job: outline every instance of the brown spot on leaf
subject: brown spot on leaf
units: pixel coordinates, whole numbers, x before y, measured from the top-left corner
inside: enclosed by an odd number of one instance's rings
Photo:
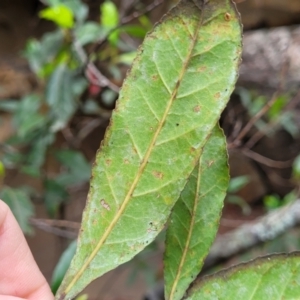
[[[201,109],[202,108],[198,105],[194,107],[193,111],[197,113],[200,112]]]
[[[214,98],[218,100],[221,96],[220,92],[219,92],[215,94],[214,97]]]
[[[201,66],[196,70],[199,72],[205,72],[207,68],[206,66]]]
[[[111,164],[111,160],[110,159],[106,159],[108,160],[105,160],[106,165],[109,166]]]
[[[210,167],[214,164],[214,163],[213,159],[212,161],[210,161],[207,163],[209,168]]]
[[[192,153],[196,151],[196,148],[192,147],[191,146],[190,151]]]
[[[155,82],[158,78],[158,76],[157,75],[153,75],[152,78]]]
[[[162,179],[164,175],[163,174],[163,173],[156,171],[154,171],[153,174],[156,178],[161,179]]]
[[[124,159],[124,164],[129,164],[129,160],[128,159]]]
[[[229,13],[225,13],[224,18],[226,21],[230,21],[231,19],[231,15]]]
[[[100,203],[103,208],[109,211],[110,211],[110,207],[108,203],[103,199],[101,199]]]

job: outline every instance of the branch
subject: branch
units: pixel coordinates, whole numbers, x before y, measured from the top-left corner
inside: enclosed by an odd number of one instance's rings
[[[78,56],[82,63],[82,64],[86,65],[85,71],[85,75],[89,81],[90,82],[95,85],[97,85],[101,87],[109,87],[109,88],[117,93],[119,93],[120,88],[109,80],[109,79],[102,74],[94,64],[90,61],[88,61],[88,58],[84,50],[80,44],[76,41],[74,43],[74,48]]]
[[[283,108],[282,112],[278,118],[266,125],[264,129],[256,132],[252,137],[246,142],[245,147],[251,149],[259,140],[270,132],[277,128],[280,123],[285,112],[294,110],[299,103],[300,94],[299,90],[293,99],[287,104],[285,108]]]
[[[205,263],[204,268],[207,269],[217,264],[219,261],[227,259],[256,245],[274,239],[291,228],[300,223],[300,198],[294,202],[290,204],[271,212],[264,216],[254,221],[244,225],[232,231],[218,237],[213,245]]]
[[[122,25],[126,24],[130,22],[151,11],[160,5],[165,1],[161,0],[155,0],[155,1],[146,7],[143,11],[139,12],[135,12],[132,14],[126,17],[122,18],[121,22],[119,26]]]
[[[59,236],[70,239],[74,239],[77,238],[78,232],[80,225],[80,223],[63,220],[40,219],[39,219],[31,218],[30,220],[30,224],[37,228],[38,228],[46,232]],[[69,229],[64,229],[58,228],[56,227],[62,227],[67,228]]]
[[[230,146],[230,147],[239,146],[241,143],[241,141],[247,134],[258,120],[269,111],[269,110],[275,102],[277,99],[279,95],[278,91],[276,92],[275,92],[271,98],[262,108],[257,114],[252,117],[246,125],[240,132],[236,138],[232,143]]]
[[[251,150],[247,149],[242,149],[242,153],[246,156],[260,163],[272,168],[276,168],[280,169],[289,168],[291,167],[294,161],[294,159],[292,159],[285,161],[281,161],[273,160],[264,156],[261,155]]]

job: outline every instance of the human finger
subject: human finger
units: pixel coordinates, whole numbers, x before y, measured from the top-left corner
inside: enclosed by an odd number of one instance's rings
[[[9,208],[4,202],[0,200],[0,296],[0,300],[14,300],[19,298],[29,300],[53,300],[53,296],[47,283],[44,277],[40,271],[34,259],[23,234],[18,224]]]

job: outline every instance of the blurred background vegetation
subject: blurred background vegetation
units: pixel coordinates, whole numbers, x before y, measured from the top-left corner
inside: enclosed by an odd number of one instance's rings
[[[139,0],[113,1],[87,0],[1,0],[0,9],[0,196],[11,208],[25,233],[38,263],[55,292],[74,252],[76,238],[87,193],[92,163],[103,136],[125,75],[135,56],[136,50],[149,30],[176,1],[172,0],[143,1]],[[243,60],[240,78],[233,96],[220,121],[228,140],[230,169],[232,178],[228,191],[219,235],[236,230],[246,223],[298,200],[299,196],[300,164],[299,112],[300,106],[299,79],[300,24],[300,4],[298,0],[281,1],[267,0],[262,1],[248,0],[238,4],[241,13],[245,31]],[[143,299],[148,292],[148,299],[155,299],[155,288],[162,279],[162,234],[159,239],[131,262],[104,276],[87,290],[89,299]],[[265,253],[300,249],[299,229],[296,227],[273,240],[259,245],[240,256],[226,257],[225,266]]]

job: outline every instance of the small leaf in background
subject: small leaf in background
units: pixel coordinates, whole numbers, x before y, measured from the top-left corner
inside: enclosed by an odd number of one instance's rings
[[[104,27],[112,29],[112,28],[116,27],[119,23],[119,15],[118,10],[115,4],[111,1],[106,1],[100,6],[101,16],[101,23]]]
[[[282,113],[280,117],[280,123],[283,128],[295,139],[299,137],[299,127],[295,121],[295,119],[298,117],[295,115],[295,111],[286,111]]]
[[[230,180],[228,188],[228,193],[235,193],[242,189],[244,187],[249,183],[249,179],[248,176],[241,176],[230,179]]]
[[[13,119],[14,124],[17,129],[17,134],[21,137],[28,136],[32,132],[39,129],[44,126],[47,121],[46,117],[40,114],[39,111],[42,104],[40,97],[36,95],[33,94],[26,96],[21,100],[15,113]]]
[[[106,37],[107,34],[109,30],[100,25],[95,22],[86,22],[85,24],[76,28],[74,32],[76,41],[77,42],[83,46],[92,42],[98,41]]]
[[[77,84],[74,72],[65,64],[60,64],[55,70],[51,76],[47,86],[46,95],[46,101],[51,108],[52,118],[54,121],[51,127],[52,132],[56,132],[65,127],[76,110],[78,106],[78,93],[83,91],[86,85],[86,81],[81,79]],[[78,85],[81,88],[78,91]]]
[[[13,168],[17,167],[20,162],[22,162],[23,158],[23,155],[19,152],[14,149],[13,149],[7,148],[9,149],[6,149],[3,156],[2,157],[2,161],[4,165],[8,168]],[[7,144],[6,145],[7,147]]]
[[[87,99],[83,104],[82,102],[81,110],[82,110],[84,114],[90,115],[91,114],[96,115],[100,115],[102,114],[102,110],[98,103],[93,99]]]
[[[44,131],[42,127],[41,129],[34,139],[34,143],[30,144],[29,146],[29,150],[26,154],[21,169],[22,172],[35,177],[40,177],[41,175],[41,168],[45,161],[46,154],[47,150],[52,143],[54,142],[55,138],[54,134],[45,130]]]
[[[90,179],[91,169],[91,165],[86,159],[81,152],[70,150],[61,150],[54,153],[59,162],[68,169],[68,172],[64,172],[60,174],[57,178],[57,182],[65,186],[75,185],[81,183],[86,182]]]
[[[72,241],[67,248],[62,254],[57,264],[54,269],[51,281],[51,289],[53,293],[54,294],[55,294],[59,287],[63,279],[73,257],[75,253],[77,244],[76,240]]]
[[[76,23],[81,25],[87,18],[88,16],[88,11],[89,9],[87,4],[83,3],[83,1],[79,0],[72,0],[66,1],[64,0],[60,2],[62,3],[70,9],[75,17],[76,21]],[[56,4],[51,5],[54,6],[58,4]]]
[[[146,15],[143,15],[138,18],[138,19],[141,24],[145,29],[149,31],[153,26],[152,22],[151,21]]]
[[[284,108],[287,103],[287,97],[283,95],[279,96],[281,97],[278,97],[270,108],[267,113],[267,115],[271,121],[277,119],[282,113],[283,108]]]
[[[40,11],[39,16],[42,18],[52,21],[62,28],[72,28],[74,24],[74,20],[73,13],[68,7],[62,4],[61,4],[46,8]]]
[[[0,110],[5,112],[14,113],[18,108],[20,104],[20,100],[9,99],[7,100],[1,100],[0,103]]]
[[[9,206],[24,233],[29,234],[33,233],[32,229],[29,223],[29,219],[34,215],[34,208],[32,204],[30,199],[29,194],[26,190],[7,187],[4,187],[0,192],[0,196],[3,201]]]
[[[87,204],[83,214],[82,225],[78,240],[78,247],[69,269],[56,295],[57,300],[72,299],[94,279],[131,259],[153,241],[166,224],[172,209],[185,185],[198,160],[203,147],[217,122],[235,85],[241,52],[241,29],[240,20],[232,1],[209,0],[202,8],[199,1],[184,0],[171,10],[162,21],[158,23],[146,37],[123,84],[117,105],[94,165]]]
[[[269,210],[271,210],[279,208],[282,204],[282,199],[277,195],[265,195],[263,199],[264,206]]]
[[[108,30],[111,30],[117,27],[119,23],[119,13],[117,8],[115,4],[111,1],[105,1],[100,7],[101,16],[100,20],[101,26],[102,24],[104,28]],[[116,44],[119,38],[119,30],[114,30],[114,32],[113,32],[109,35],[108,40],[114,45]]]
[[[113,63],[122,63],[130,66],[132,64],[137,52],[135,51],[131,51],[133,52],[128,52],[117,56],[113,61],[115,62]]]
[[[260,95],[260,96],[253,97],[252,102],[249,108],[250,115],[253,116],[257,114],[263,107],[266,104],[267,100],[265,96]]]
[[[288,254],[276,254],[256,259],[247,263],[240,264],[231,268],[219,272],[213,275],[203,277],[198,280],[188,292],[187,296],[182,299],[187,300],[228,300],[239,299],[248,300],[279,299],[292,300],[299,299],[300,291],[300,275],[299,271],[300,265],[300,256],[299,252]]]
[[[61,204],[67,200],[69,195],[67,191],[65,186],[58,180],[60,179],[47,179],[49,180],[45,180],[44,185],[45,190],[44,191],[44,201],[47,211],[47,212],[51,218],[55,217]]]
[[[119,32],[124,32],[134,37],[140,38],[144,38],[147,32],[147,30],[141,26],[137,25],[122,25],[124,26],[120,27]]]
[[[109,89],[108,89],[104,91],[103,92],[101,95],[103,103],[109,107],[111,107],[115,102],[118,96],[119,95],[115,92]]]
[[[245,215],[249,215],[252,211],[250,206],[243,198],[239,196],[234,194],[238,192],[248,184],[250,180],[249,180],[248,176],[237,176],[239,177],[232,178],[230,179],[229,184],[227,191],[228,193],[226,198],[226,202],[237,205],[242,209],[242,213]]]
[[[249,215],[250,214],[252,210],[250,205],[241,197],[236,195],[229,194],[226,198],[226,202],[237,205],[238,206],[242,209],[242,213],[245,215]]]
[[[191,283],[199,274],[217,232],[221,214],[229,180],[227,157],[226,139],[221,129],[217,125],[206,143],[198,164],[191,175],[179,199],[175,205],[171,215],[166,237],[166,248],[164,258],[165,300],[181,300],[187,289]]]
[[[287,194],[283,197],[283,205],[289,204],[294,201],[298,198],[297,190],[293,190]]]
[[[47,33],[44,35],[40,41],[33,39],[28,41],[24,54],[29,62],[30,67],[35,74],[43,78],[50,75],[49,70],[49,66],[56,67],[54,62],[55,58],[61,50],[63,44],[64,38],[63,32],[60,30],[58,30],[53,32]]]
[[[291,192],[287,194],[282,198],[276,194],[268,195],[264,196],[263,201],[265,208],[270,211],[291,203],[292,202],[293,202],[298,198],[296,190],[292,190]]]

